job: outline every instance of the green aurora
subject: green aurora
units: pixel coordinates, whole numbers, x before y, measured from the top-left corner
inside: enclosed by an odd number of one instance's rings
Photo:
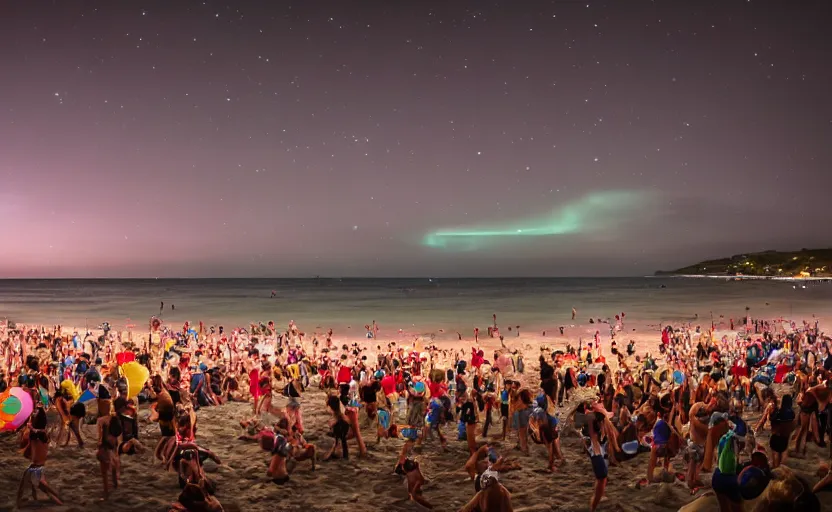
[[[587,234],[606,231],[625,223],[646,204],[649,194],[641,191],[614,190],[591,193],[557,208],[549,214],[498,224],[442,229],[426,234],[422,240],[422,245],[433,248],[461,251],[475,250],[489,245],[523,237],[550,237],[562,235]]]

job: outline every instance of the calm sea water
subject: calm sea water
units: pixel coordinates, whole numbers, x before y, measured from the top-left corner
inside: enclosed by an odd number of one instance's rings
[[[159,314],[161,300],[166,304],[162,317],[173,324],[202,321],[229,327],[273,319],[280,327],[293,319],[305,330],[352,327],[359,335],[364,325],[376,319],[384,332],[403,328],[405,332],[428,333],[441,329],[469,332],[475,326],[485,329],[496,312],[499,325],[520,325],[531,330],[550,329],[569,323],[573,305],[578,311],[578,320],[585,323],[589,317],[608,318],[625,311],[628,321],[640,323],[666,321],[692,320],[697,313],[702,320],[721,313],[727,317],[742,317],[747,305],[754,316],[808,318],[813,314],[824,315],[832,308],[832,283],[806,283],[806,287],[784,282],[670,278],[464,279],[252,279],[174,280],[0,280],[0,316],[19,322],[95,327],[105,320],[120,330],[130,321],[143,329],[151,315]]]

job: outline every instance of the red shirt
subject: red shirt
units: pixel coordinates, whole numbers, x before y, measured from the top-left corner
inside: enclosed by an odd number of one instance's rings
[[[336,379],[339,384],[348,384],[352,379],[352,374],[350,368],[347,366],[341,366],[338,371],[337,375],[337,379]]]
[[[446,388],[444,384],[440,382],[438,383],[431,381],[428,384],[428,386],[430,391],[431,397],[439,397],[444,395]]]
[[[484,362],[484,358],[483,357],[479,355],[478,351],[475,350],[477,349],[472,348],[472,355],[471,366],[475,368],[480,368]]]
[[[731,369],[730,373],[736,378],[744,377],[748,377],[748,367],[744,366],[740,366],[736,361],[734,365]]]
[[[380,383],[384,393],[387,396],[395,393],[396,389],[396,381],[393,375],[389,374],[382,378]]]

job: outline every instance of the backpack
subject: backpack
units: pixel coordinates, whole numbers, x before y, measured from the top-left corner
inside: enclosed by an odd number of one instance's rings
[[[736,474],[737,466],[737,440],[734,431],[730,430],[720,439],[718,446],[718,468],[721,474],[731,475]]]

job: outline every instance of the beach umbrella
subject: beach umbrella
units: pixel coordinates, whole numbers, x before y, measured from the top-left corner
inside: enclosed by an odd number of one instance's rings
[[[26,391],[19,387],[13,387],[0,394],[0,431],[14,431],[21,427],[28,419],[31,416],[34,406],[31,396]]]

